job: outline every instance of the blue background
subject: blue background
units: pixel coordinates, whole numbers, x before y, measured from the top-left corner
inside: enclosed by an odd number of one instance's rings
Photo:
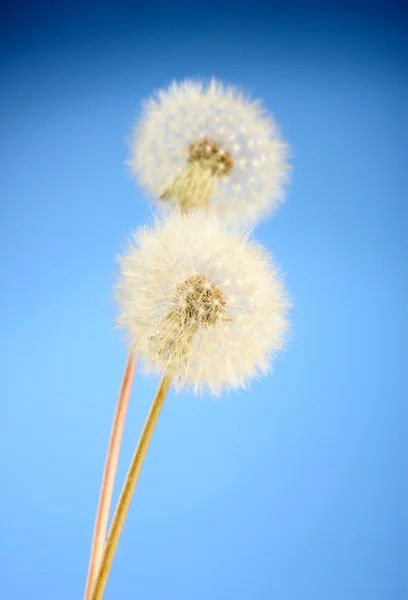
[[[123,165],[128,155],[126,137],[139,113],[141,100],[173,79],[212,75],[245,88],[252,96],[264,98],[294,150],[294,174],[287,201],[274,219],[259,225],[255,235],[273,251],[295,300],[294,329],[289,350],[277,362],[274,375],[252,386],[250,391],[228,395],[219,402],[171,393],[154,436],[130,512],[106,592],[105,599],[250,600],[402,600],[407,597],[407,418],[403,366],[406,331],[406,143],[408,132],[406,117],[407,16],[397,3],[270,4],[208,3],[137,6],[40,2],[35,5],[18,1],[2,8],[0,81],[1,87],[1,282],[0,393],[1,397],[0,600],[71,600],[82,597],[97,499],[111,421],[127,353],[114,324],[112,293],[116,256],[130,230],[149,219],[149,205]],[[123,479],[158,382],[137,376],[120,460],[119,485]]]

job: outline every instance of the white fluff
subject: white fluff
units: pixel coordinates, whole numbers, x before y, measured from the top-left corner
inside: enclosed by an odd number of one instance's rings
[[[207,216],[196,210],[184,215],[176,210],[167,220],[158,220],[155,227],[137,229],[127,252],[119,258],[120,272],[116,295],[120,310],[118,323],[126,331],[132,352],[141,352],[148,372],[171,373],[176,386],[193,387],[197,392],[207,388],[214,394],[220,394],[224,388],[237,388],[245,385],[251,378],[268,371],[274,353],[282,347],[287,324],[286,318],[289,302],[278,271],[264,249],[249,241],[248,236],[228,231],[215,214]]]
[[[174,184],[175,179],[185,173],[190,145],[204,139],[214,140],[221,149],[232,157],[233,166],[227,175],[217,177],[215,186],[211,190],[211,202],[207,207],[222,216],[229,224],[251,228],[261,218],[273,212],[284,198],[283,189],[287,179],[288,166],[286,162],[288,151],[287,145],[281,138],[275,121],[266,112],[259,101],[251,102],[244,98],[241,92],[212,79],[208,86],[198,81],[175,82],[166,90],[146,102],[142,116],[132,135],[130,167],[142,186],[157,199]],[[179,198],[167,199],[176,204]],[[166,200],[162,200],[160,205],[166,205]]]

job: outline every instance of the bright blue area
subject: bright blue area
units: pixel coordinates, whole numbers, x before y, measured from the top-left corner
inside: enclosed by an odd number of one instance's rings
[[[347,8],[274,10],[273,5],[228,8],[211,4],[119,10],[42,7],[10,12],[3,24],[1,76],[1,296],[0,585],[0,600],[71,600],[82,597],[99,486],[113,411],[126,358],[125,347],[114,327],[115,309],[111,297],[116,257],[131,229],[149,220],[149,206],[125,170],[126,139],[144,97],[173,79],[212,75],[241,86],[267,103],[294,149],[294,175],[287,202],[274,219],[260,225],[254,234],[275,253],[296,303],[293,334],[289,349],[276,364],[275,373],[243,392],[224,397],[220,402],[171,393],[154,436],[108,584],[105,600],[403,600],[408,597],[407,564],[407,421],[404,366],[406,327],[406,116],[406,14],[380,2]],[[123,479],[158,381],[137,376],[120,461],[119,484]]]

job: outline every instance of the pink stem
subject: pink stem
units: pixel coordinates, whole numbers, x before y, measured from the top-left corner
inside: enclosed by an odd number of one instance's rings
[[[126,416],[132,385],[137,363],[137,358],[129,355],[126,366],[118,399],[114,416],[106,459],[95,523],[91,551],[88,573],[85,591],[84,600],[89,600],[99,570],[107,533],[108,524],[115,478]]]

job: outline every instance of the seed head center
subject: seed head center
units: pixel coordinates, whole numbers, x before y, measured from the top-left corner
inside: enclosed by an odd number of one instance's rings
[[[184,322],[188,326],[213,326],[219,321],[221,316],[224,311],[226,303],[220,290],[205,277],[200,275],[194,275],[178,286],[177,293],[179,306],[182,306]]]
[[[190,163],[196,162],[205,168],[210,169],[213,174],[221,177],[228,174],[231,170],[233,166],[233,162],[231,154],[220,146],[216,141],[206,138],[190,144],[187,161]]]

